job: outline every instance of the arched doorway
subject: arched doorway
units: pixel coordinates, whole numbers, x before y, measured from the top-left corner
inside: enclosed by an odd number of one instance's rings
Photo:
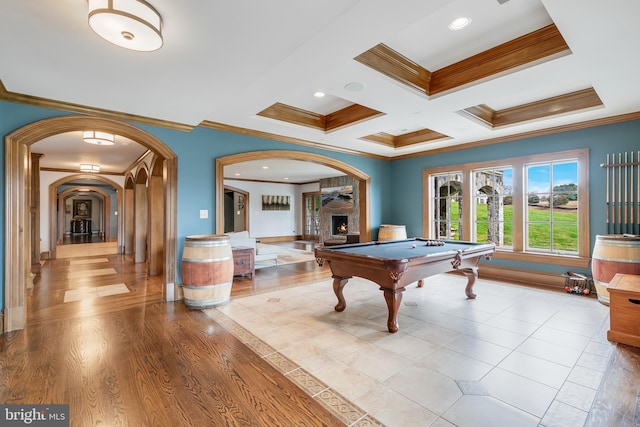
[[[370,209],[369,205],[370,195],[370,176],[348,164],[329,157],[317,154],[288,150],[270,150],[264,151],[248,152],[216,158],[216,232],[220,234],[224,232],[224,166],[252,160],[276,158],[306,161],[321,164],[335,169],[356,179],[360,187],[359,198],[360,213],[359,222],[360,242],[371,241]]]
[[[147,170],[143,167],[138,170],[135,178],[134,197],[134,263],[143,263],[147,261],[147,245],[149,210],[148,206],[149,200],[147,188],[148,183],[147,181],[148,175]]]
[[[49,239],[50,255],[52,259],[57,259],[57,247],[59,242],[62,238],[64,227],[61,215],[64,211],[63,202],[66,193],[71,193],[77,191],[80,187],[67,188],[64,192],[58,193],[58,188],[66,183],[73,182],[83,179],[102,182],[112,187],[116,193],[117,210],[122,210],[122,188],[117,183],[102,176],[83,174],[70,175],[56,181],[49,185]],[[102,215],[105,221],[109,221],[110,202],[107,194],[98,189],[92,188],[91,191],[101,194],[105,202]],[[118,247],[121,247],[120,237],[122,225],[122,222],[119,218],[117,222]],[[109,227],[105,226],[105,239],[109,240],[110,234]]]
[[[176,285],[177,185],[177,157],[173,151],[161,141],[150,134],[126,123],[108,119],[84,116],[65,116],[41,120],[27,125],[9,134],[5,140],[5,183],[7,232],[5,238],[5,332],[24,328],[26,321],[25,293],[31,271],[31,259],[30,204],[29,196],[32,185],[30,172],[31,166],[30,145],[44,138],[61,133],[90,129],[118,134],[133,140],[148,148],[161,159],[165,171],[164,180],[164,240],[165,258],[163,276],[163,295],[167,301],[177,299]]]

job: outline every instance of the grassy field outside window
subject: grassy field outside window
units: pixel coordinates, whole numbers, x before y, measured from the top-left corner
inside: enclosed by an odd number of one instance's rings
[[[513,259],[518,256],[527,257],[543,263],[547,256],[555,256],[549,262],[559,264],[558,257],[577,257],[574,265],[584,265],[583,260],[588,260],[590,251],[588,221],[588,149],[490,161],[425,169],[423,175],[426,190],[425,199],[425,236],[473,241],[483,243],[493,240],[499,250],[514,253],[504,256]],[[444,224],[454,229],[448,238],[443,236]]]

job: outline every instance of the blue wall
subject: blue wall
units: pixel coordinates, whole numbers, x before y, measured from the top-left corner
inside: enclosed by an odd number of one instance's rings
[[[390,192],[390,165],[389,161],[340,153],[205,128],[197,128],[190,132],[186,132],[131,123],[163,141],[178,156],[178,190],[177,225],[178,259],[182,256],[184,237],[193,234],[209,234],[215,232],[215,161],[218,157],[245,152],[264,150],[294,150],[308,152],[326,156],[342,161],[362,171],[371,177],[371,225],[374,230],[374,238],[379,224],[390,221],[390,204],[388,199]],[[66,112],[0,101],[0,134],[3,138],[10,133],[30,123],[55,116],[70,115]],[[0,273],[3,283],[0,293],[0,307],[4,307],[4,253],[4,225],[0,231],[1,251],[3,261]],[[4,193],[4,144],[2,144],[2,173],[0,173],[0,184]],[[210,212],[209,219],[199,219],[199,212],[203,208]],[[0,211],[5,225],[5,197],[2,197]]]
[[[422,170],[427,168],[583,148],[590,149],[590,229],[592,246],[595,241],[595,234],[606,234],[605,213],[605,172],[599,165],[605,161],[607,153],[640,150],[640,120],[498,144],[406,159],[392,162],[357,156],[198,127],[191,132],[185,132],[143,125],[132,124],[154,135],[172,149],[178,155],[178,260],[181,256],[184,237],[193,234],[207,234],[215,231],[215,161],[217,157],[244,152],[263,150],[296,150],[324,155],[347,163],[371,176],[371,221],[373,238],[377,236],[377,229],[381,223],[406,224],[408,236],[422,235]],[[3,137],[27,124],[47,118],[70,114],[62,111],[0,101],[0,133]],[[562,267],[494,259],[491,264],[517,268],[562,273],[568,269]],[[0,274],[3,284],[0,294],[0,306],[4,307],[4,225],[0,230],[2,261]],[[2,144],[2,172],[0,176],[0,185],[4,193],[4,144]],[[5,197],[2,196],[0,214],[5,225]],[[201,209],[210,210],[209,219],[200,219],[198,215]]]
[[[391,164],[391,184],[394,191],[390,194],[391,206],[391,217],[395,223],[406,224],[408,236],[421,235],[423,229],[422,192],[422,170],[427,168],[485,161],[568,150],[589,148],[589,177],[590,241],[593,249],[596,234],[606,234],[605,201],[606,175],[600,164],[605,163],[607,154],[640,150],[640,120],[615,124],[491,145],[395,161]],[[523,269],[562,273],[567,271],[567,267],[493,259],[490,264]]]

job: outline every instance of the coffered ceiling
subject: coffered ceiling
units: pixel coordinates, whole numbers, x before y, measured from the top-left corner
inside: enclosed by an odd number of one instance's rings
[[[87,3],[83,0],[3,0],[0,5],[0,98],[24,103],[50,103],[74,112],[95,112],[187,131],[198,125],[382,158],[394,158],[509,139],[591,123],[602,123],[639,117],[640,101],[636,87],[640,58],[638,53],[640,2],[633,0],[329,0],[320,2],[247,0],[239,2],[148,0],[162,14],[164,45],[155,52],[132,52],[102,40],[87,25]],[[447,27],[455,18],[470,17],[470,25],[455,32]]]

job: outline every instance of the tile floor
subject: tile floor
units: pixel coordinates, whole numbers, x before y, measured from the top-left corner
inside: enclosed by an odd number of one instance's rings
[[[612,351],[612,344],[607,341],[608,309],[594,298],[479,280],[474,287],[478,299],[468,301],[464,294],[466,278],[448,273],[428,278],[423,288],[407,287],[399,313],[400,331],[393,335],[386,331],[387,308],[382,293],[372,282],[353,277],[344,289],[347,307],[341,314],[333,310],[336,300],[330,280],[231,300],[227,305],[204,311],[223,325],[350,425],[421,426],[547,426],[583,426]]]

